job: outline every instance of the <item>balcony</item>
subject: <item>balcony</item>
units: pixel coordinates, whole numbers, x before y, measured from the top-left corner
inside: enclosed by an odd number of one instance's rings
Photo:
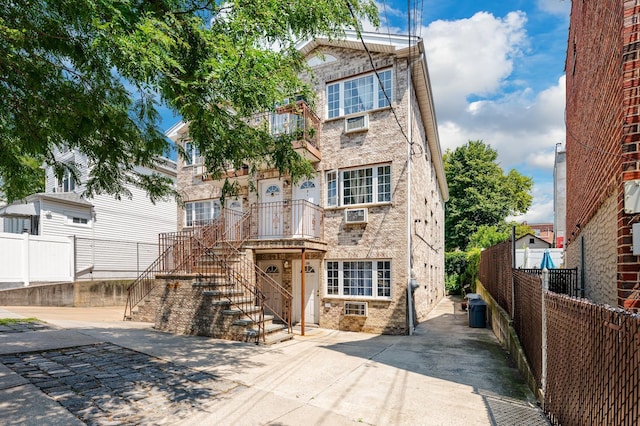
[[[313,112],[304,100],[299,100],[294,103],[288,104],[277,108],[275,112],[271,117],[271,131],[274,136],[287,135],[294,135],[293,146],[296,152],[306,159],[312,162],[317,162],[321,160],[319,145],[320,121],[319,117]]]

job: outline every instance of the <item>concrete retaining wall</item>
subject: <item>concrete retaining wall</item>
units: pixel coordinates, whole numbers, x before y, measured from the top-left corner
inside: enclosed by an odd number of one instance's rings
[[[72,307],[88,307],[125,306],[127,297],[127,287],[131,284],[132,280],[116,281],[86,281],[70,283],[47,284],[4,290],[0,290],[0,306],[49,306]]]
[[[512,321],[509,314],[499,306],[484,287],[480,281],[476,281],[476,291],[487,304],[487,320],[494,333],[503,347],[507,350],[523,377],[525,381],[536,397],[538,401],[543,402],[543,397],[542,392],[537,386],[535,378],[531,372],[525,355],[522,349],[517,335],[512,325]]]

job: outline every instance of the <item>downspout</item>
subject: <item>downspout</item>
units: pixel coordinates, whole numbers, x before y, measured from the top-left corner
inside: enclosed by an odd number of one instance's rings
[[[411,73],[411,65],[410,56],[407,59],[407,85],[408,89],[407,126],[407,133],[408,137],[407,146],[407,221],[406,225],[407,239],[407,309],[408,317],[409,335],[413,335],[414,325],[412,291],[412,253],[411,222],[412,218],[411,211],[412,201],[411,182],[411,146],[412,134],[411,117],[412,113],[411,90],[412,86]]]

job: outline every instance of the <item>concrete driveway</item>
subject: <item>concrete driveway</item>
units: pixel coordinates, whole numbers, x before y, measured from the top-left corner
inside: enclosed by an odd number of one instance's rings
[[[74,348],[73,352],[95,350],[119,362],[118,357],[132,357],[131,350],[143,355],[137,358],[139,369],[164,362],[160,376],[173,374],[172,379],[188,392],[187,397],[164,383],[141,378],[125,382],[137,392],[106,391],[105,385],[80,395],[84,399],[68,410],[86,422],[100,424],[124,424],[128,421],[145,424],[286,425],[335,425],[359,423],[377,425],[545,425],[547,421],[536,405],[530,392],[489,329],[468,328],[466,315],[454,300],[446,298],[436,307],[428,319],[417,327],[413,336],[387,336],[309,328],[305,336],[298,335],[291,341],[267,347],[194,336],[176,336],[153,330],[149,324],[121,322],[122,308],[72,308],[0,307],[0,318],[11,316],[35,317],[47,322],[53,329],[0,335],[0,354],[15,358],[14,353],[57,348]],[[51,406],[52,398],[46,389],[26,383],[14,365],[24,365],[24,356],[0,372],[0,411],[10,406],[17,387],[22,386]],[[118,406],[118,411],[108,411],[115,401],[108,401],[109,392],[131,404],[129,408]],[[202,374],[201,381],[194,384],[186,379]],[[104,401],[105,405],[85,406],[95,400]],[[124,365],[122,375],[135,378]],[[15,412],[13,419],[19,421],[25,413]],[[96,367],[89,371],[99,370],[100,362],[94,360]],[[56,359],[48,351],[44,356]]]

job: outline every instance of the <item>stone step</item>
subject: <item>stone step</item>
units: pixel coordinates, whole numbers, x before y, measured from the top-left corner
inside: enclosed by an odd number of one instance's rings
[[[259,315],[251,315],[250,318],[245,317],[234,320],[232,324],[239,326],[251,326],[260,322]],[[264,315],[263,321],[266,326],[271,324],[274,317],[273,315]]]
[[[260,339],[259,343],[262,344],[269,344],[268,345],[292,339],[294,334],[290,333],[287,333],[286,326],[282,324],[271,324],[266,326],[265,327],[265,340],[264,342]],[[257,338],[259,331],[257,327],[246,330],[244,334],[246,341],[253,341]]]
[[[248,307],[241,310],[238,308],[234,308],[226,309],[222,311],[223,315],[233,316],[236,315],[244,315],[245,313],[249,315],[260,311],[260,307],[254,306],[256,307]],[[228,305],[231,305],[230,301]]]
[[[245,294],[245,292],[241,290],[229,289],[225,289],[227,290],[205,290],[201,293],[205,296],[219,297],[232,296],[240,296]]]

